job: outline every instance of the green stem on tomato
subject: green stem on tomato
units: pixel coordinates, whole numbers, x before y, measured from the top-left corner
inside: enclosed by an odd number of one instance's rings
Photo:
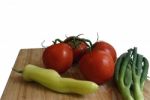
[[[90,52],[92,49],[92,47],[93,45],[91,41],[87,39],[82,39],[82,41],[87,42],[90,44],[88,45]]]
[[[79,41],[86,43],[86,44],[89,48],[90,52],[92,48],[92,42],[90,40],[83,38],[79,38],[80,35],[83,35],[81,34],[80,34],[76,36],[73,36],[69,37],[63,41],[66,43],[70,41],[72,41],[75,48],[76,47],[78,46],[80,42],[76,42]]]
[[[97,31],[97,42],[99,39],[99,35]]]
[[[73,44],[75,48],[77,47],[76,44],[76,37],[73,37]]]
[[[82,35],[85,35],[83,34],[79,34],[75,37],[78,37]]]
[[[63,41],[59,39],[55,39],[55,41],[51,41],[55,44],[58,42],[62,43]]]

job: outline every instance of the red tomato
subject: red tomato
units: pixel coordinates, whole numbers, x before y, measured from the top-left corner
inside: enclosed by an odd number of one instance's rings
[[[73,51],[73,62],[76,63],[77,63],[84,54],[86,51],[88,47],[86,43],[84,41],[83,42],[81,38],[73,36],[69,37],[65,40],[63,41],[68,44],[72,47]]]
[[[55,44],[50,46],[46,48],[43,54],[43,62],[46,67],[47,68],[51,68],[55,70],[60,73],[62,73],[66,71],[68,69],[69,69],[72,64],[73,60],[73,54],[72,49],[68,44],[64,43],[58,43],[60,44]]]
[[[85,54],[81,59],[79,63],[79,67],[81,72],[86,79],[97,83],[97,84],[101,84],[109,80],[113,77],[114,71],[114,67],[115,65],[111,56],[107,54],[107,53],[103,51],[98,50],[96,51],[92,51],[88,53]]]
[[[77,47],[73,48],[73,58],[75,63],[79,61],[80,59],[84,54],[87,49],[87,45],[83,42],[81,42]]]
[[[98,41],[100,42],[96,42],[93,46],[93,50],[102,50],[106,52],[111,55],[114,61],[115,62],[117,58],[117,56],[116,51],[112,45],[108,43],[103,41]]]

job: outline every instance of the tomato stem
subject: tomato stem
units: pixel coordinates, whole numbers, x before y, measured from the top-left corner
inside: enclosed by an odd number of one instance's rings
[[[73,37],[73,44],[75,48],[77,47],[76,44],[76,37]]]
[[[44,49],[45,48],[47,47],[43,45],[45,42],[45,41],[44,39],[41,43],[41,45]]]
[[[97,42],[99,39],[99,35],[97,31]]]
[[[80,34],[76,36],[73,36],[69,37],[63,41],[66,43],[70,41],[72,41],[75,48],[79,45],[80,42],[76,42],[79,41],[86,43],[86,44],[89,48],[90,52],[92,48],[92,42],[90,40],[83,38],[79,38],[80,35],[82,35],[84,34]],[[88,43],[87,44],[87,42],[88,42]]]
[[[90,52],[92,49],[92,47],[93,45],[91,41],[87,39],[82,39],[84,38],[80,39],[85,42],[88,42],[90,44],[88,45]]]
[[[79,34],[75,37],[78,37],[82,35],[85,35],[83,34]]]
[[[65,37],[68,38],[68,37],[65,33]]]
[[[88,44],[80,38],[78,37],[83,34],[80,34],[76,36],[71,36],[65,39],[64,42],[66,43],[71,42],[74,48],[75,48],[82,42],[86,43],[87,46]]]
[[[55,39],[55,41],[51,41],[55,44],[58,42],[62,43],[62,40],[58,39]]]
[[[90,51],[91,51],[93,45],[91,41],[87,39],[83,38],[80,38],[78,37],[84,34],[80,34],[76,36],[71,36],[66,38],[64,41],[60,40],[61,39],[54,39],[56,40],[52,42],[55,44],[58,42],[62,43],[63,42],[65,43],[72,42],[74,47],[76,48],[81,42],[83,42],[88,46]]]

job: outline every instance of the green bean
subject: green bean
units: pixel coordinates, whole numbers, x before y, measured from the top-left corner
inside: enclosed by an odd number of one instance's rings
[[[125,55],[128,53],[126,53],[122,54],[119,58],[118,57],[115,67],[116,65],[115,70],[114,76],[116,83],[118,80],[119,75],[120,67],[122,64],[122,60],[123,62]]]
[[[120,75],[119,78],[121,79],[119,79],[122,84],[124,84],[124,81],[125,73],[128,63],[129,65],[130,58],[131,50],[129,50],[128,53],[127,53],[125,58],[122,64],[122,67],[120,69]]]
[[[147,77],[149,65],[148,61],[146,57],[144,57],[143,60],[143,68],[142,66],[143,71],[141,75],[140,84],[141,82],[141,89],[143,90],[145,79],[146,81]]]
[[[132,96],[130,96],[130,88],[132,81],[132,77],[131,79],[132,72],[130,71],[131,67],[130,63],[129,65],[130,61],[130,56],[132,52],[131,48],[127,53],[124,53],[118,58],[115,66],[116,66],[115,69],[115,73],[114,77],[117,84],[118,88],[121,93],[122,95],[123,93],[123,99],[126,100],[133,100]]]
[[[138,53],[137,52],[137,47],[132,48],[134,49],[129,49],[127,53],[122,54],[117,60],[115,70],[115,76],[114,76],[116,84],[117,84],[118,88],[121,93],[124,100],[144,100],[143,89],[145,80],[146,80],[148,72],[149,64],[147,58],[146,58],[142,55]]]
[[[132,65],[128,64],[126,70],[125,76],[124,79],[124,84],[128,87],[126,88],[130,88],[132,83],[132,76],[131,78],[132,74],[131,66]]]

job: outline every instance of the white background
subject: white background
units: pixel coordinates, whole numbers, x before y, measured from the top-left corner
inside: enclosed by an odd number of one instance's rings
[[[123,0],[125,1],[119,0],[96,0],[46,0],[0,0],[0,97],[3,92],[11,70],[14,64],[19,51],[22,48],[34,48],[41,47],[41,42],[46,39],[45,45],[50,45],[55,38],[59,38],[64,39],[66,34],[68,36],[83,33],[85,35],[81,37],[90,38],[93,42],[96,41],[96,33],[99,32],[99,39],[106,41],[112,44],[116,49],[118,56],[129,48],[134,47],[134,46],[138,47],[138,52],[144,54],[150,61],[150,41],[149,37],[150,29],[150,4],[149,0]]]

